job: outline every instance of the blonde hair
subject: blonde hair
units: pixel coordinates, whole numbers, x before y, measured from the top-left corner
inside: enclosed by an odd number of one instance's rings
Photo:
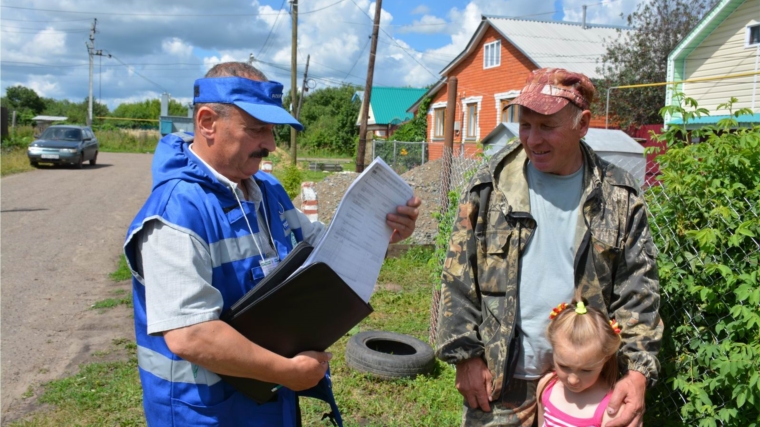
[[[595,343],[599,344],[601,353],[606,361],[599,375],[610,390],[613,388],[618,378],[619,371],[617,355],[621,342],[621,337],[612,327],[608,318],[602,311],[589,306],[586,300],[582,298],[576,298],[551,321],[547,329],[547,337],[553,348],[561,336],[575,346],[585,346]],[[587,312],[583,314],[578,314],[575,309],[580,301],[585,305]]]

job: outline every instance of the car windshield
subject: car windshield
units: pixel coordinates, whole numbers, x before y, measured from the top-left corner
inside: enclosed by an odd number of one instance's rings
[[[79,129],[62,128],[58,128],[50,127],[44,131],[44,132],[39,139],[56,140],[69,140],[73,141],[82,139],[82,131]]]

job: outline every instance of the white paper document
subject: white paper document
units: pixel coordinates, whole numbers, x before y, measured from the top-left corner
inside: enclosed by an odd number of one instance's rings
[[[406,205],[407,201],[413,197],[413,189],[378,156],[356,179],[350,186],[341,201],[326,232],[303,266],[322,261],[327,264],[366,302],[371,298],[388,247],[390,238],[393,231],[386,223],[386,214],[396,213],[396,207]]]

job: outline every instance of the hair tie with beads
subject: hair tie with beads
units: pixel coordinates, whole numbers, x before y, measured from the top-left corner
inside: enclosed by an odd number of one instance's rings
[[[555,320],[553,319],[557,317],[557,315],[567,308],[567,304],[563,302],[564,303],[561,303],[556,307],[552,309],[552,311],[549,316],[550,320]]]
[[[609,321],[610,325],[615,333],[618,334],[620,334],[621,330],[620,326],[616,320],[613,319]]]

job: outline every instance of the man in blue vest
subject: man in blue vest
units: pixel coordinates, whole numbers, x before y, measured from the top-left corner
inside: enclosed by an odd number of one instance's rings
[[[310,221],[294,207],[282,186],[270,175],[259,171],[260,159],[276,149],[273,134],[274,124],[286,124],[302,131],[303,126],[282,108],[282,84],[269,81],[260,71],[245,63],[223,63],[212,68],[194,87],[194,134],[171,134],[160,140],[152,164],[153,191],[129,229],[124,249],[132,272],[138,361],[145,413],[149,426],[296,426],[300,424],[297,392],[321,398],[331,404],[334,421],[341,424],[328,373],[329,353],[308,351],[291,358],[279,356],[250,341],[219,319],[222,313],[267,275],[298,241],[317,242],[325,228],[323,224]],[[269,403],[258,404],[238,392],[216,374],[252,378],[283,385]],[[421,202],[416,196],[387,217],[387,224],[394,229],[391,244],[409,237],[413,231]]]

